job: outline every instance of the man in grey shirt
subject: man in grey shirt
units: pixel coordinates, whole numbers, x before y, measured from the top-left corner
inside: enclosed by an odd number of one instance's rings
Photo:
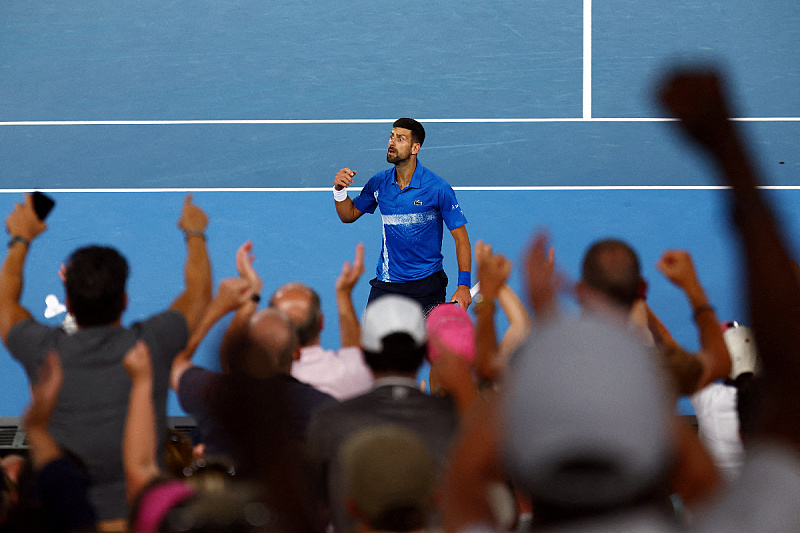
[[[162,443],[166,425],[166,402],[170,365],[176,354],[183,349],[211,297],[211,274],[204,233],[208,218],[187,196],[178,225],[185,234],[188,254],[185,270],[185,290],[166,311],[126,328],[121,326],[121,316],[127,304],[126,282],[129,268],[126,259],[112,248],[91,246],[75,250],[66,264],[65,281],[68,308],[79,328],[74,333],[37,323],[19,301],[22,290],[24,264],[31,242],[47,227],[35,214],[31,196],[27,195],[24,204],[17,204],[5,222],[11,238],[8,253],[0,271],[0,336],[14,358],[22,364],[30,380],[35,381],[37,369],[49,352],[54,351],[60,355],[64,371],[64,384],[51,420],[50,431],[61,446],[75,453],[87,464],[92,481],[90,497],[97,510],[100,526],[115,530],[123,527],[127,515],[121,445],[130,381],[121,363],[125,353],[141,338],[147,343],[153,357],[154,373],[154,394],[158,417],[158,430]]]

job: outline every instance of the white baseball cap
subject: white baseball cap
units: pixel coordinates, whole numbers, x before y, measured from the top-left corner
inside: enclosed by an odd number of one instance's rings
[[[731,371],[729,375],[730,379],[735,379],[741,374],[747,372],[758,374],[760,370],[760,367],[755,339],[751,329],[734,321],[722,323],[723,332],[723,336],[732,362]]]
[[[386,336],[397,333],[407,333],[419,348],[426,342],[426,328],[423,310],[419,303],[412,299],[397,295],[388,295],[379,298],[370,303],[365,310],[361,328],[361,343],[362,349],[372,352],[381,352],[383,348],[383,340]]]

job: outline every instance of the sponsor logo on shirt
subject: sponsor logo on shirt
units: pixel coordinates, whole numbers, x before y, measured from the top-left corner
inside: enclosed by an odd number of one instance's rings
[[[414,203],[414,205],[420,206],[422,205],[422,201],[418,200],[415,200]]]

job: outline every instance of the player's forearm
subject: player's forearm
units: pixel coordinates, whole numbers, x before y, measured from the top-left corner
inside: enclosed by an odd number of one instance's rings
[[[347,223],[351,223],[358,219],[353,200],[348,196],[344,201],[335,201],[335,205],[337,214],[342,222]]]
[[[453,236],[455,241],[457,263],[459,272],[471,272],[471,261],[472,255],[471,246],[466,228],[462,226],[453,232]]]

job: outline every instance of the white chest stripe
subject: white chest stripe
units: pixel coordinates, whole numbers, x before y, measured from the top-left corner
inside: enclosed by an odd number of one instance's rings
[[[410,225],[426,223],[438,219],[438,214],[436,210],[431,210],[429,211],[420,213],[402,214],[382,215],[382,221],[384,225]]]

